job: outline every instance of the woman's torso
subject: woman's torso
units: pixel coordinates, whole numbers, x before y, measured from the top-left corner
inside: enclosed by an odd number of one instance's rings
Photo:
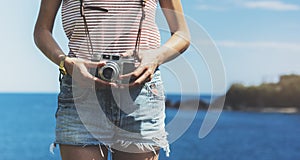
[[[108,54],[113,53],[120,53],[134,49],[141,15],[142,15],[142,11],[141,0],[84,0],[85,10],[85,14],[90,37],[92,43],[93,53],[104,53]],[[62,8],[62,19],[65,32],[69,40],[69,47],[71,52],[80,58],[89,59],[91,58],[91,49],[89,40],[84,23],[83,18],[80,13],[80,0],[64,0]],[[145,11],[146,18],[143,22],[142,32],[141,36],[140,49],[152,49],[160,47],[160,37],[158,29],[155,23],[155,15],[157,4],[157,0],[147,0]],[[108,12],[92,9],[87,9],[90,7],[100,7],[108,10]]]

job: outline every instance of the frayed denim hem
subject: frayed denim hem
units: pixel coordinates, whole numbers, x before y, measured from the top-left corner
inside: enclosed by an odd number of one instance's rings
[[[161,145],[163,144],[153,143],[142,143],[134,142],[126,140],[119,140],[115,143],[121,146],[123,148],[127,148],[131,145],[132,145],[136,146],[139,150],[144,151],[151,151],[156,155],[157,155],[156,150],[157,148],[155,147],[158,147],[164,150],[167,158],[168,156],[169,158],[170,152],[169,144],[168,143]]]

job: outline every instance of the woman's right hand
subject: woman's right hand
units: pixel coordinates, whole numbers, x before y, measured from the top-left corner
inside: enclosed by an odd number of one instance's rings
[[[101,89],[109,87],[117,87],[117,84],[110,82],[104,81],[92,75],[89,71],[91,69],[95,69],[101,67],[105,65],[105,62],[93,62],[86,60],[76,58],[66,57],[65,62],[65,67],[67,71],[68,74],[71,75],[74,81],[79,87],[88,88],[94,88]]]

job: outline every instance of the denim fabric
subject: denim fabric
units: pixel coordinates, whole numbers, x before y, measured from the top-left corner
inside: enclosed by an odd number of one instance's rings
[[[157,70],[154,75],[151,81],[141,86],[121,89],[103,89],[99,90],[91,88],[81,88],[76,86],[72,80],[71,76],[67,75],[62,78],[58,100],[58,108],[56,114],[56,138],[55,143],[61,144],[82,145],[96,145],[103,144],[111,147],[117,144],[125,148],[131,145],[135,145],[142,150],[154,150],[153,147],[157,146],[162,148],[169,152],[169,146],[167,140],[167,134],[165,130],[165,103],[164,89],[159,70]]]

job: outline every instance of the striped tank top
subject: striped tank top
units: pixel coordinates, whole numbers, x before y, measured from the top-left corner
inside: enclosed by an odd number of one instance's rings
[[[125,52],[125,51],[134,49],[141,16],[142,16],[142,11],[141,0],[84,0],[85,11],[84,11],[88,28],[94,54],[116,54]],[[75,54],[77,57],[85,59],[91,59],[91,47],[84,23],[83,17],[81,16],[80,9],[80,0],[63,0],[62,11],[62,21],[65,32],[69,40],[69,45],[70,53]],[[143,22],[140,40],[140,49],[154,49],[160,47],[160,34],[155,22],[155,14],[158,0],[147,0],[145,8],[145,18]],[[91,9],[89,9],[95,7],[100,7],[108,10],[108,12],[102,11],[103,10]]]

